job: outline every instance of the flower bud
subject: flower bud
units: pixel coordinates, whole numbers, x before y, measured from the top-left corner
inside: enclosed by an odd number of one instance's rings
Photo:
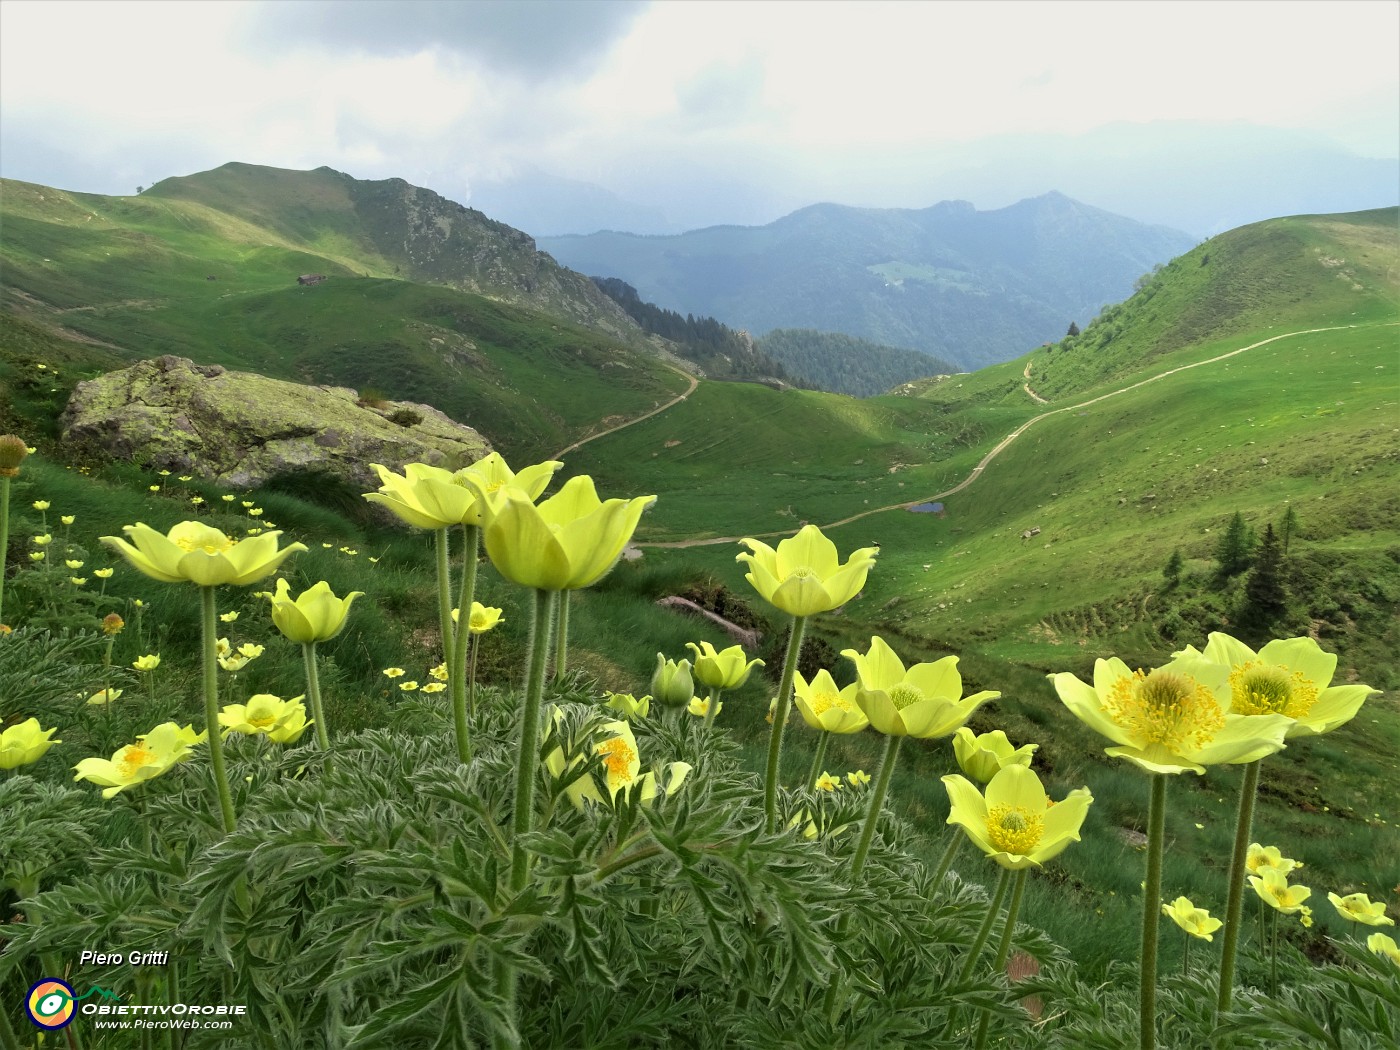
[[[14,435],[2,435],[0,439],[0,477],[18,477],[20,465],[28,453],[28,447],[22,439]]]
[[[694,686],[689,660],[674,661],[666,659],[662,653],[657,653],[657,665],[650,683],[649,691],[656,700],[669,707],[677,708],[686,706],[694,696]]]

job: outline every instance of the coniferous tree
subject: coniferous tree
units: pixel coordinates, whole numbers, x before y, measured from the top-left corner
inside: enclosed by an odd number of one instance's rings
[[[1067,331],[1067,338],[1072,338],[1078,336],[1080,333],[1080,329],[1076,322],[1071,321]]]
[[[1183,566],[1183,559],[1178,548],[1170,557],[1163,570],[1163,575],[1167,582],[1169,587],[1175,587],[1179,582]]]
[[[1250,567],[1253,548],[1253,539],[1241,513],[1237,511],[1219,540],[1215,554],[1217,562],[1217,579],[1222,584]]]
[[[1257,628],[1264,628],[1274,623],[1288,611],[1288,596],[1284,581],[1283,560],[1280,544],[1271,524],[1268,524],[1258,547],[1246,585],[1241,617],[1242,621]]]
[[[1288,557],[1291,538],[1296,531],[1298,524],[1297,516],[1293,506],[1289,505],[1285,512],[1281,524],[1281,535],[1282,553],[1284,557]]]

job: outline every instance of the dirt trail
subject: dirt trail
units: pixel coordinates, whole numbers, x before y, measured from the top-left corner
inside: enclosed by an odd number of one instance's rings
[[[1043,404],[1047,404],[1050,402],[1036,393],[1029,385],[1031,366],[1031,362],[1028,361],[1023,372],[1023,377],[1026,381],[1023,385],[1024,390],[1028,396],[1038,403]]]
[[[1087,400],[1047,411],[1029,419],[1006,436],[984,456],[963,481],[944,491],[909,501],[863,511],[845,518],[825,523],[819,526],[825,530],[848,524],[873,515],[899,510],[904,510],[921,503],[939,501],[962,491],[976,481],[991,462],[1031,427],[1042,420],[1058,414],[1084,408],[1131,391],[1184,371],[1220,362],[1250,350],[1290,337],[1351,329],[1358,325],[1341,325],[1283,333],[1219,355],[1212,358],[1173,368],[1148,378]],[[634,542],[635,547],[680,548],[738,543],[742,537],[734,536],[664,542]],[[769,539],[793,535],[797,529],[749,534],[752,538]],[[1395,327],[1399,322],[1386,322],[1374,327]]]
[[[586,437],[568,446],[554,454],[553,459],[561,459],[564,455],[577,449],[586,443],[599,439],[652,417],[686,399],[699,385],[696,377],[673,365],[667,366],[688,380],[688,388],[683,393],[648,412],[625,422]]]

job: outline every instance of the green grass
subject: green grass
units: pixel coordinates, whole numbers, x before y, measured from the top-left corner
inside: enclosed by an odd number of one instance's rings
[[[1400,588],[1400,393],[1394,327],[1396,248],[1384,240],[1386,213],[1251,227],[1201,246],[1210,262],[1168,266],[1151,296],[1139,296],[1106,322],[1123,326],[1098,360],[1067,349],[1032,355],[1032,385],[1055,402],[1038,407],[1020,390],[1025,359],[921,388],[916,396],[865,399],[706,382],[677,407],[570,454],[567,472],[594,474],[602,495],[659,494],[638,535],[642,543],[787,531],[937,494],[959,482],[1002,436],[1044,410],[1072,406],[1035,424],[962,493],[946,499],[946,517],[887,511],[830,531],[843,552],[878,540],[883,550],[862,597],[812,627],[838,649],[880,632],[909,660],[958,653],[968,686],[1003,693],[975,723],[1042,746],[1037,759],[1056,796],[1087,783],[1097,798],[1083,842],[1034,882],[1027,916],[1069,947],[1090,973],[1122,954],[1123,930],[1136,924],[1140,859],[1120,832],[1142,826],[1145,781],[1101,757],[1104,743],[1066,714],[1043,676],[1053,670],[1088,675],[1095,657],[1114,654],[1145,666],[1229,623],[1231,594],[1213,595],[1207,584],[1213,539],[1237,510],[1258,530],[1293,506],[1300,522],[1295,561],[1311,578],[1324,645],[1342,654],[1339,674],[1394,689]],[[310,290],[256,285],[272,263],[255,255],[240,295],[175,280],[164,304],[73,309],[60,322],[95,339],[154,348],[189,347],[201,359],[246,363],[431,401],[475,424],[514,456],[542,456],[615,414],[638,413],[681,386],[680,378],[579,330],[460,292],[350,276]],[[1394,801],[1400,724],[1394,692],[1370,701],[1356,721],[1324,739],[1298,742],[1266,764],[1256,837],[1304,859],[1317,895],[1361,889],[1381,898],[1400,880]],[[313,549],[295,566],[301,580],[375,592],[365,623],[331,654],[348,721],[367,726],[396,700],[377,671],[391,662],[419,668],[434,624],[423,543],[378,533],[287,493],[263,493],[269,518],[308,537]],[[653,548],[576,601],[574,662],[608,687],[644,690],[658,650],[680,658],[685,640],[723,639],[650,603],[707,575],[748,594],[732,543],[682,549]],[[1173,782],[1167,888],[1214,907],[1239,773],[1229,768]],[[65,385],[121,354],[15,323],[0,373],[10,386],[5,418],[46,437]],[[168,526],[188,504],[148,498],[145,478],[113,467],[90,479],[40,462],[15,505],[53,493],[56,513],[77,511],[85,548],[129,520]],[[894,791],[899,809],[937,844],[947,805],[937,778],[952,768],[946,744],[906,747]],[[529,617],[522,597],[486,571],[483,598],[508,610],[486,660],[494,684],[510,682]],[[722,721],[744,741],[749,768],[761,768],[768,683],[757,678],[727,702]],[[1298,328],[1338,323],[1359,327],[1280,340],[1080,408],[1071,407],[1109,390]],[[104,270],[74,211],[53,241],[93,283]],[[834,745],[828,768],[874,770],[880,742],[870,734]],[[783,768],[789,783],[805,774],[814,741],[796,729]],[[155,275],[175,272],[166,250],[132,237],[131,255]],[[1188,560],[1185,583],[1168,593],[1160,571],[1175,548]],[[189,598],[158,587],[161,619],[188,617]],[[1188,615],[1189,638],[1164,634],[1162,608]],[[383,557],[373,571],[339,553],[343,544]],[[455,353],[458,383],[423,369]],[[295,665],[270,652],[265,674],[292,675]],[[39,359],[61,365],[61,382],[35,378]]]

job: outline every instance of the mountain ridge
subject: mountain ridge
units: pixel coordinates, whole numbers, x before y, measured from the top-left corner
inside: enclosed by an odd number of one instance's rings
[[[648,300],[678,312],[709,315],[760,336],[776,328],[808,328],[839,332],[888,345],[917,350],[972,367],[1007,359],[1061,334],[1072,320],[1086,321],[1102,304],[1127,297],[1137,276],[1195,244],[1188,234],[1134,222],[1054,192],[999,209],[980,211],[967,202],[944,201],[922,209],[865,209],[830,203],[811,205],[761,227],[711,227],[671,236],[608,233],[539,239],[539,245],[569,267],[629,282]]]

